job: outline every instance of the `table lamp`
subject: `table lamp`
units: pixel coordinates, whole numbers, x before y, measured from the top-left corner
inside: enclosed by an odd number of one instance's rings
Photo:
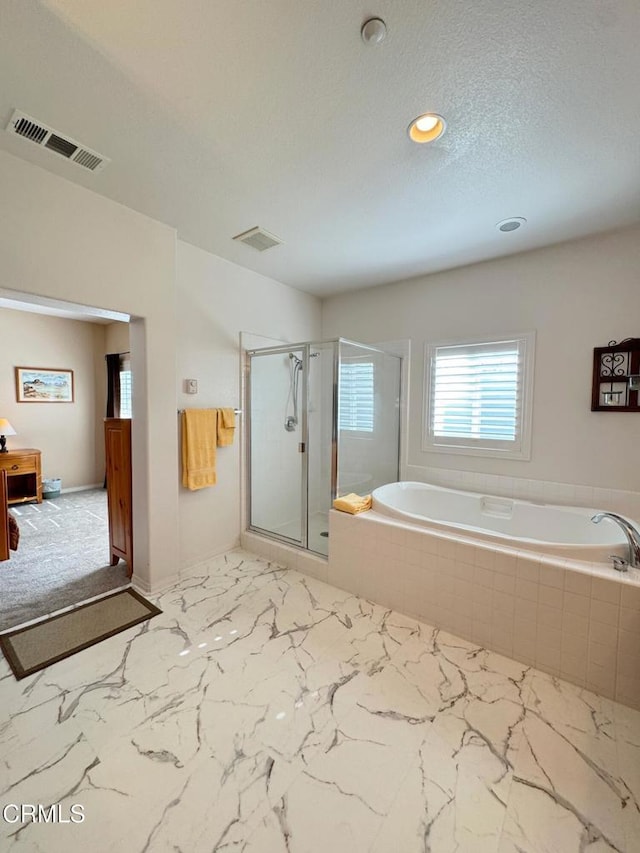
[[[16,432],[8,420],[4,418],[0,418],[0,453],[4,453],[8,452],[6,445],[6,435],[16,435]]]

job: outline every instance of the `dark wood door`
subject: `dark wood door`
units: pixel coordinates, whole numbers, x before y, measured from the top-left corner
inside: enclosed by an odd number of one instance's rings
[[[5,470],[0,470],[0,561],[8,560],[10,556],[9,547],[8,510],[7,475]]]
[[[107,418],[105,422],[105,446],[110,548],[111,565],[116,565],[120,559],[126,561],[129,577],[133,574],[132,513],[131,427],[131,419]]]

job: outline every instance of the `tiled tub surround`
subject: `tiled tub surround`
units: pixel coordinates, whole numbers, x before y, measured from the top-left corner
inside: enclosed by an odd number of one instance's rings
[[[407,465],[403,469],[403,479],[424,482],[449,488],[516,499],[571,506],[597,507],[601,510],[615,512],[634,519],[640,519],[640,492],[634,491],[610,489],[592,486],[479,473],[465,470]]]
[[[409,481],[386,484],[374,490],[372,508],[379,514],[414,525],[456,536],[461,534],[492,545],[523,549],[566,559],[594,562],[605,562],[614,554],[623,558],[629,558],[629,547],[625,532],[616,523],[594,524],[592,520],[598,510],[581,507],[559,506],[448,489],[430,484]]]
[[[634,568],[621,575],[607,565],[571,561],[503,547],[494,547],[462,537],[453,537],[394,521],[372,511],[355,517],[331,510],[328,579],[330,583],[427,622],[510,657],[635,708],[640,708],[640,571]]]
[[[74,802],[84,805],[84,824],[0,824],[0,849],[22,853],[148,853],[232,851],[247,853],[541,853],[635,853],[640,845],[640,713],[358,597],[237,550],[191,569],[178,585],[157,597],[163,614],[17,683],[0,661],[2,803],[60,803],[64,814]],[[351,520],[359,529],[372,531],[364,518]]]

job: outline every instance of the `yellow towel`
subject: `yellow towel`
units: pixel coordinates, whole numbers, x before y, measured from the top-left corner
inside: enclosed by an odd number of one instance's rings
[[[350,493],[341,497],[336,498],[333,503],[333,507],[338,510],[349,513],[354,514],[360,513],[371,509],[372,505],[372,497],[369,495],[362,497],[354,493]]]
[[[217,413],[216,409],[187,409],[182,414],[182,485],[191,490],[196,490],[215,485],[216,481],[216,433]]]
[[[233,408],[221,408],[217,410],[217,446],[230,446],[233,442],[236,423],[235,420],[235,413]]]

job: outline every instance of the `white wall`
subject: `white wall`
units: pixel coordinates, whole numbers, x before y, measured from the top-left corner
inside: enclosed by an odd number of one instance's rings
[[[604,346],[611,340],[640,336],[640,229],[633,228],[429,276],[329,298],[323,302],[323,338],[340,335],[369,343],[394,337],[412,339],[411,380],[408,425],[408,464],[422,468],[460,470],[519,478],[636,491],[640,490],[637,460],[640,414],[590,412],[593,347]],[[421,440],[425,342],[533,330],[537,331],[532,454],[530,461],[510,461],[421,451]]]
[[[320,307],[316,299],[176,240],[175,230],[0,151],[0,256],[3,260],[0,275],[0,288],[131,314],[129,331],[133,378],[134,574],[143,586],[161,587],[174,577],[182,563],[195,561],[236,543],[240,533],[239,443],[220,451],[218,486],[201,494],[179,490],[177,409],[187,406],[237,406],[239,402],[239,332],[243,330],[280,339],[304,340],[319,335]],[[201,393],[193,398],[182,393],[183,378],[198,378]],[[123,342],[111,334],[119,350]]]
[[[177,249],[177,283],[179,298],[177,317],[177,391],[178,407],[244,407],[240,398],[239,333],[243,331],[282,341],[298,342],[317,338],[320,330],[320,305],[319,300],[178,240]],[[181,490],[179,519],[180,535],[180,563],[189,564],[237,543],[240,533],[240,424],[239,422],[233,446],[217,449],[217,486],[196,492]],[[198,379],[198,395],[186,395],[182,389],[185,378]],[[272,483],[273,495],[277,501],[279,485],[277,479]]]
[[[105,339],[104,354],[130,352],[130,345],[129,324],[121,322],[113,322],[105,326]]]
[[[176,354],[175,329],[175,263],[176,241],[174,230],[10,155],[0,151],[0,258],[0,287],[136,315],[131,331],[132,366],[136,380],[134,394],[133,453],[134,493],[134,573],[143,585],[161,586],[176,574],[178,565],[177,534],[177,432],[175,378]]]
[[[8,309],[0,309],[0,398],[3,416],[9,420],[18,434],[7,439],[9,449],[33,447],[41,450],[42,475],[46,478],[61,477],[63,488],[92,485],[103,480],[103,458],[96,428],[104,395],[96,380],[96,372],[104,347],[104,325]],[[14,370],[16,366],[71,369],[74,373],[74,403],[17,403]]]

